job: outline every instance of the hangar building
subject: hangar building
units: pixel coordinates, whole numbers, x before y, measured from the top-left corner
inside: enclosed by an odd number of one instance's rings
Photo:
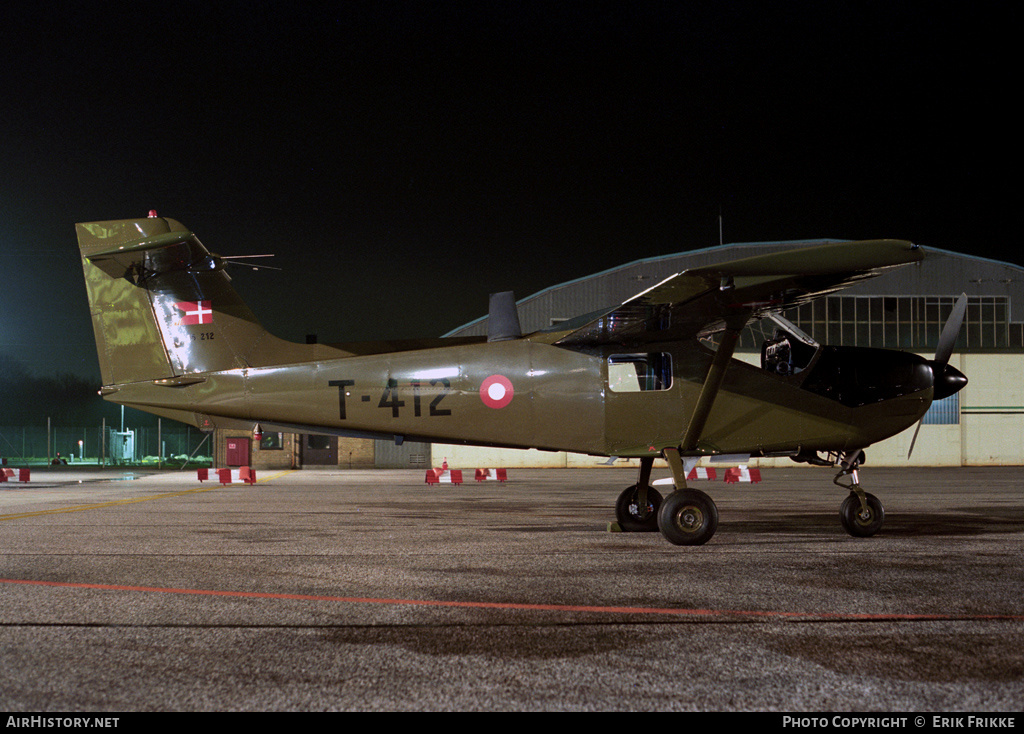
[[[870,465],[911,466],[1024,465],[1024,268],[1011,264],[925,247],[925,259],[794,309],[783,315],[821,343],[905,350],[932,357],[942,328],[961,292],[969,295],[967,314],[950,364],[968,375],[969,383],[961,392],[934,404],[925,418],[910,462],[907,458],[913,428],[867,450]],[[321,462],[353,467],[424,467],[447,460],[452,467],[576,467],[609,465],[608,459],[556,452],[508,450],[407,442],[399,447],[388,441],[280,434],[269,434],[260,445],[252,447],[252,465],[281,466]],[[523,333],[617,304],[682,270],[788,249],[812,246],[835,240],[732,244],[634,261],[593,275],[554,286],[517,301]],[[758,364],[763,335],[754,324],[745,330],[735,357]],[[486,316],[445,334],[449,336],[486,335]],[[796,466],[787,459],[760,459],[753,463]],[[228,465],[225,446],[217,457],[219,465]],[[219,449],[231,431],[217,441]]]

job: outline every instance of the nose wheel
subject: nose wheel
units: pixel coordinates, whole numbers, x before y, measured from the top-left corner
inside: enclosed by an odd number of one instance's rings
[[[851,492],[842,503],[840,509],[840,523],[846,532],[855,537],[871,537],[880,530],[884,522],[885,513],[881,503],[874,495],[864,492],[859,483],[858,467],[863,456],[861,451],[848,452],[843,458],[842,469],[833,480],[836,485],[847,489]],[[840,481],[845,476],[851,477],[850,484],[845,484]]]
[[[852,492],[843,502],[840,509],[840,521],[843,528],[853,537],[870,537],[877,533],[884,521],[884,510],[880,501],[873,494],[860,492],[860,497],[856,492]]]

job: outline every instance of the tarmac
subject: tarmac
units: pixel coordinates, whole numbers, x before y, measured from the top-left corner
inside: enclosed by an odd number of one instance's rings
[[[1024,711],[1024,501],[1019,468],[861,469],[861,482],[886,505],[886,524],[873,539],[852,538],[841,529],[837,512],[845,492],[831,483],[834,470],[796,467],[763,470],[761,483],[700,482],[720,507],[718,534],[703,547],[673,547],[658,533],[609,533],[617,493],[636,480],[634,469],[511,470],[507,482],[475,482],[470,468],[462,485],[426,485],[423,471],[300,470],[259,472],[257,485],[199,482],[195,471],[130,473],[66,468],[33,470],[31,483],[0,483],[0,710],[11,712],[244,711],[706,711],[943,713]]]

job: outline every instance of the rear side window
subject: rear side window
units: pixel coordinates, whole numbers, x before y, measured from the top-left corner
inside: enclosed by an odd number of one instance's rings
[[[672,386],[672,366],[671,355],[667,353],[632,353],[611,355],[608,359],[608,382],[610,390],[614,392],[637,392],[667,390]]]

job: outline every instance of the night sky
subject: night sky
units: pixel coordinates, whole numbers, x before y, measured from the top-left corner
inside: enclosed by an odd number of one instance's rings
[[[268,329],[298,342],[311,332],[326,342],[439,335],[486,313],[489,292],[512,289],[518,296],[636,259],[717,245],[721,213],[725,242],[897,236],[929,246],[1024,264],[1017,238],[1020,19],[1010,3],[654,2],[250,2],[28,3],[5,4],[0,23],[0,352],[44,374],[66,371],[99,378],[73,223],[143,216],[152,208],[187,225],[212,251],[227,255],[275,252],[276,271],[233,270],[236,286]]]

